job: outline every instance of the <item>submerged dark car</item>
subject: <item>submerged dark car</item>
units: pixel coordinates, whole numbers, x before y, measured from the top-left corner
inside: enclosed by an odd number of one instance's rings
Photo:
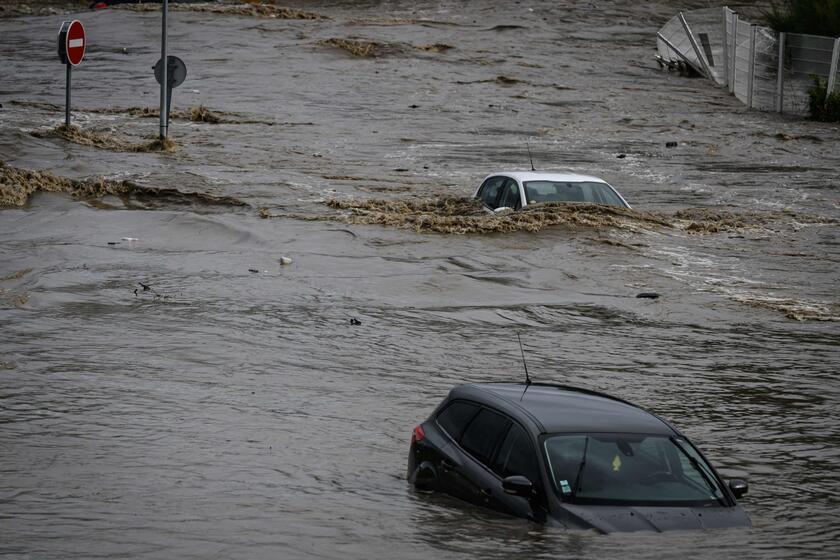
[[[472,503],[512,515],[571,528],[594,529],[603,533],[645,530],[656,531],[750,526],[750,519],[736,500],[747,492],[747,483],[738,479],[726,483],[691,442],[672,425],[640,407],[605,394],[566,386],[486,383],[456,386],[426,421],[413,430],[408,462],[408,480],[419,489],[440,491]]]

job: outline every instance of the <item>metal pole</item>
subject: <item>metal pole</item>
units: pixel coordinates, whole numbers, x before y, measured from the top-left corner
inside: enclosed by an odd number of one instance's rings
[[[168,0],[163,0],[162,7],[162,24],[161,47],[161,59],[162,63],[160,91],[160,140],[166,140],[168,131],[167,114],[168,101],[167,98],[168,71],[167,50],[167,24]]]
[[[71,73],[72,65],[68,62],[66,65],[66,96],[65,119],[65,127],[69,128],[71,124]]]
[[[701,52],[682,12],[679,12],[678,16],[680,20],[701,67],[701,70],[708,79],[713,79],[713,77],[704,56]]]
[[[828,102],[828,98],[834,90],[838,68],[838,58],[840,58],[840,37],[835,39],[833,50],[830,71],[827,84],[826,99],[826,105]]]
[[[780,32],[778,39],[779,44],[778,53],[777,80],[776,103],[777,112],[782,113],[783,111],[784,76],[784,57],[786,45],[786,32]]]
[[[729,83],[728,39],[728,21],[729,17],[728,14],[729,10],[728,7],[723,7],[722,12],[723,18],[723,42],[722,49],[723,53],[724,71],[723,73],[724,85],[728,87]]]
[[[753,87],[755,63],[755,46],[756,24],[751,24],[750,29],[749,65],[748,80],[747,89],[748,87],[747,96],[747,105],[751,110],[753,107]]]

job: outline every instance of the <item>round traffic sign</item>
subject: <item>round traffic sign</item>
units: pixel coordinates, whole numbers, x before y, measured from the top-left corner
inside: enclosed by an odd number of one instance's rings
[[[167,86],[170,88],[176,88],[183,83],[187,75],[187,69],[185,64],[178,56],[169,55],[167,58],[168,62],[167,69]],[[162,59],[159,59],[153,68],[156,81],[161,84],[163,71],[162,64]]]
[[[79,65],[84,57],[86,46],[86,38],[84,28],[81,22],[77,20],[63,22],[59,33],[58,44],[59,57],[63,63],[75,66]]]

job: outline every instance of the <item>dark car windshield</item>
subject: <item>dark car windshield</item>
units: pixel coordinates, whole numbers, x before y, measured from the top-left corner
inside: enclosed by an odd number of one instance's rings
[[[681,438],[638,434],[567,434],[550,436],[543,442],[552,482],[556,491],[564,500],[579,504],[618,505],[693,506],[725,505],[724,495],[711,468],[689,442]]]
[[[626,205],[608,184],[593,182],[564,182],[539,180],[524,182],[527,204],[534,204],[548,202],[582,202],[626,207]]]

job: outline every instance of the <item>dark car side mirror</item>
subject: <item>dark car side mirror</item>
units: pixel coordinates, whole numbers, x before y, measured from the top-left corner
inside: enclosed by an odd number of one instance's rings
[[[532,497],[533,489],[533,485],[529,479],[520,475],[513,475],[503,479],[502,483],[502,487],[505,493],[512,495],[528,498]]]
[[[740,498],[748,492],[748,484],[746,481],[739,479],[733,479],[728,482],[728,485],[733,494],[736,498]]]

